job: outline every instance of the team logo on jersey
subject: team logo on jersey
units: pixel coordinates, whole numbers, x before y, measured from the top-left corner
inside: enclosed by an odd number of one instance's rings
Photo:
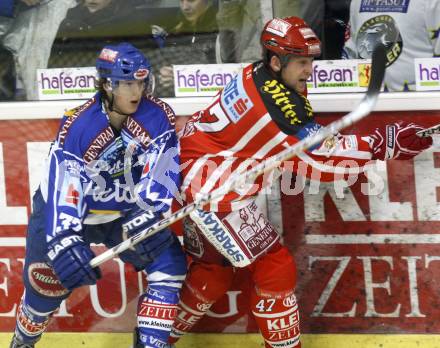
[[[64,288],[53,271],[51,267],[46,264],[47,263],[33,263],[29,266],[28,271],[28,278],[31,285],[38,293],[48,297],[59,297],[65,295],[69,292],[66,288]]]
[[[232,122],[236,123],[243,117],[247,114],[247,113],[254,105],[244,88],[242,79],[237,77],[236,77],[225,87],[221,95],[221,102],[228,116]]]
[[[362,0],[359,12],[396,12],[407,13],[408,7],[411,0]]]
[[[381,43],[386,47],[387,67],[394,63],[397,60],[401,53],[403,48],[403,42],[398,28],[393,18],[387,15],[380,15],[369,19],[363,23],[357,34],[356,44],[359,57],[365,59],[371,58],[373,50],[377,43]]]

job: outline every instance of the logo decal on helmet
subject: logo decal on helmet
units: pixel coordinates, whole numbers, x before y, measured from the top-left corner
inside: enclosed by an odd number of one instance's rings
[[[138,80],[142,80],[147,78],[149,74],[149,70],[144,68],[139,68],[134,74],[134,78]]]
[[[313,44],[309,46],[308,47],[308,54],[311,55],[320,55],[321,51],[321,49],[320,44]]]
[[[299,31],[305,39],[314,38],[316,38],[316,36],[312,29],[310,28],[300,28]]]
[[[119,52],[107,48],[103,48],[99,56],[99,60],[100,59],[113,63],[115,62]]]
[[[274,18],[268,25],[266,29],[268,31],[276,35],[283,37],[285,37],[288,31],[291,26],[291,24],[287,22],[282,19],[276,18]]]

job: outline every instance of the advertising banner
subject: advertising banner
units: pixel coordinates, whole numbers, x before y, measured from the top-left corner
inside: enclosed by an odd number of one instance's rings
[[[312,75],[307,81],[307,85],[309,93],[361,92],[366,90],[369,82],[371,66],[371,60],[329,60],[327,61],[314,61]],[[214,96],[247,64],[244,63],[240,64],[221,64],[199,65],[173,65],[174,76],[175,96],[179,97],[202,96]]]
[[[436,319],[440,314],[440,233],[440,205],[439,201],[440,171],[440,149],[432,149],[409,161],[392,161],[375,166],[373,170],[352,178],[345,184],[303,185],[287,170],[281,179],[282,231],[284,242],[296,258],[298,283],[296,292],[301,312],[301,329],[305,333],[440,333],[440,324]],[[57,132],[59,120],[0,120],[0,331],[9,332],[13,330],[17,308],[23,289],[21,278],[25,253],[25,233],[30,211],[31,194],[38,185],[49,144]],[[144,276],[116,258],[101,266],[103,276],[96,286],[78,288],[55,315],[50,326],[50,331],[107,332],[131,332],[135,324],[135,309],[138,296],[146,287]],[[248,306],[252,284],[250,274],[245,270],[240,270],[236,275],[233,286],[223,298],[213,306],[208,314],[194,330],[201,332],[258,332]],[[438,123],[440,112],[377,112],[344,133],[368,134],[378,126],[405,119],[427,126]],[[318,121],[328,123],[337,116],[318,115]],[[106,249],[100,245],[92,247],[97,254]]]
[[[230,81],[234,78],[237,74],[246,64],[207,64],[203,65],[173,65],[175,97],[214,96]]]
[[[329,60],[325,61],[317,60],[313,62],[313,73],[307,81],[308,93],[326,93],[349,92],[357,92],[366,91],[369,82],[371,69],[371,60]]]
[[[95,67],[79,67],[77,68],[67,68],[45,69],[37,69],[38,97],[39,100],[50,100],[73,99],[87,99],[92,97],[96,92],[95,85],[96,75],[96,71]]]
[[[414,58],[414,63],[416,82],[416,90],[419,91],[440,90],[440,58]]]

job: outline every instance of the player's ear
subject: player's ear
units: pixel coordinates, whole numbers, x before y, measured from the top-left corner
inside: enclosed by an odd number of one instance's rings
[[[274,55],[272,55],[270,59],[270,66],[274,72],[279,72],[281,69],[281,62],[278,56]]]
[[[110,81],[105,81],[102,86],[105,92],[109,98],[113,95],[112,94],[113,89]]]
[[[112,93],[112,87],[110,82],[109,81],[105,81],[103,84],[103,87],[106,92],[110,94]]]

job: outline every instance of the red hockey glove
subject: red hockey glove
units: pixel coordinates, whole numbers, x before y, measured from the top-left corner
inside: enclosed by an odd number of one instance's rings
[[[413,158],[415,156],[432,145],[432,137],[420,137],[415,133],[423,129],[421,126],[411,123],[401,121],[396,123],[387,125],[382,128],[377,128],[374,133],[370,135],[371,141],[371,147],[373,151],[373,159],[384,160],[394,159],[401,160],[405,160]]]

